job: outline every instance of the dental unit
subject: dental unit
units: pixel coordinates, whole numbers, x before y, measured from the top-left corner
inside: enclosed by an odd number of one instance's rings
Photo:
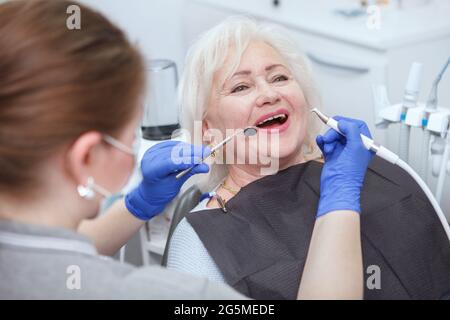
[[[405,88],[404,95],[402,103],[401,124],[399,140],[399,156],[403,159],[408,162],[409,160],[409,149],[410,135],[411,131],[407,121],[407,114],[410,108],[414,108],[417,107],[417,102],[419,94],[419,86],[422,73],[422,64],[416,62],[412,64],[409,74],[407,83]]]
[[[411,133],[410,126],[419,127],[422,125],[423,112],[417,104],[420,80],[422,73],[422,64],[415,62],[411,65],[404,93],[404,95],[401,103],[386,106],[376,111],[376,123],[377,127],[387,129],[390,124],[400,123],[400,132],[397,151],[401,158],[408,162],[409,160],[409,153],[410,135]],[[387,93],[385,86],[381,86],[374,90],[375,103],[379,104],[388,102]]]
[[[429,116],[427,130],[432,134],[435,139],[434,143],[431,145],[430,149],[434,159],[432,171],[433,175],[438,177],[435,194],[438,202],[442,201],[442,195],[444,188],[444,184],[447,172],[450,172],[448,164],[450,156],[450,110],[446,109],[439,109],[439,108]],[[444,146],[440,145],[437,140],[439,137],[444,139]]]
[[[443,75],[447,69],[450,63],[450,56],[447,61],[439,73],[434,81],[431,89],[429,95],[425,108],[424,127],[428,125],[429,118],[431,114],[436,112],[438,108],[438,86],[441,80]],[[447,131],[446,148],[444,151],[444,155],[443,160],[439,174],[438,182],[436,190],[436,198],[440,203],[446,172],[446,168],[448,161],[448,156],[450,145],[449,138],[449,134]],[[431,148],[430,144],[431,130],[424,130],[423,142],[422,143],[422,148],[425,147],[427,151],[423,153],[422,162],[422,167],[425,173],[428,173],[428,165],[429,151]],[[445,128],[439,133],[442,135]]]
[[[406,119],[410,121],[405,121],[408,125],[416,127],[421,127],[423,131],[422,143],[421,144],[422,149],[424,149],[427,151],[421,153],[419,172],[424,179],[427,179],[428,175],[428,162],[430,154],[430,148],[431,150],[430,142],[433,131],[427,128],[429,120],[430,115],[438,111],[438,86],[450,62],[450,57],[433,82],[427,101],[418,108],[412,112],[414,110],[409,110]],[[443,135],[440,131],[437,135]],[[436,137],[436,133],[432,136]]]
[[[446,139],[444,151],[442,158],[441,167],[440,167],[438,179],[436,187],[436,198],[439,203],[442,199],[442,195],[444,188],[444,183],[448,168],[447,169],[450,156],[450,130],[448,130],[446,137]]]
[[[450,58],[448,58],[433,82],[426,103],[417,103],[417,97],[419,80],[421,72],[421,65],[415,62],[411,67],[402,103],[392,105],[388,103],[386,106],[387,97],[381,97],[382,93],[380,89],[374,91],[375,104],[381,107],[376,110],[376,122],[377,128],[386,129],[393,123],[401,123],[401,130],[399,138],[399,147],[398,152],[401,158],[409,163],[409,150],[410,128],[422,128],[422,137],[419,146],[424,150],[415,156],[419,157],[415,168],[419,175],[430,184],[430,173],[438,179],[435,195],[437,200],[440,202],[445,178],[448,171],[448,153],[445,152],[445,147],[448,143],[448,131],[450,119],[450,109],[438,107],[438,86],[445,72],[450,64]],[[432,162],[432,170],[429,169],[429,162]],[[384,98],[382,106],[380,100]],[[445,141],[440,140],[447,138]]]
[[[365,135],[361,134],[361,138],[364,145],[368,150],[372,150],[376,155],[393,164],[398,166],[404,170],[415,180],[425,193],[434,209],[444,229],[450,242],[450,227],[444,214],[432,192],[427,185],[417,173],[404,161],[397,155],[383,146],[379,145]],[[334,119],[324,114],[316,108],[312,108],[311,112],[315,113],[322,122],[342,135],[343,135],[338,126],[338,122]],[[450,153],[450,142],[449,144],[448,153]]]
[[[238,135],[242,133],[247,137],[248,137],[252,136],[256,134],[258,129],[255,127],[249,127],[242,129],[238,130],[232,135],[226,138],[222,141],[220,142],[211,149],[211,152],[207,157],[203,158],[199,164],[204,162],[207,159],[212,156],[214,156],[215,152]],[[196,165],[189,167],[189,168],[182,171],[176,175],[177,180],[178,179],[182,177],[192,170],[198,164],[194,164]]]

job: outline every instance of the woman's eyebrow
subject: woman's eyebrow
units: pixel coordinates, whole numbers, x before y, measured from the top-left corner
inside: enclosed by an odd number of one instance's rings
[[[247,70],[243,70],[239,71],[233,74],[230,79],[237,76],[243,75],[247,75],[251,74],[251,71]]]
[[[238,76],[245,75],[250,75],[252,72],[249,70],[242,70],[237,72],[236,72],[228,79],[231,79]],[[270,71],[278,67],[285,68],[283,69],[289,70],[282,64],[272,64],[274,65],[267,66],[265,69],[265,71]]]
[[[244,75],[248,75],[252,73],[250,70],[242,70],[233,74],[230,79],[237,76]],[[287,69],[283,64],[272,64],[274,65],[267,66],[265,69],[265,71],[270,71],[278,67],[281,67]]]
[[[278,67],[283,67],[281,68],[287,69],[286,66],[285,66],[282,64],[275,64],[271,65],[265,68],[266,71],[270,71]]]

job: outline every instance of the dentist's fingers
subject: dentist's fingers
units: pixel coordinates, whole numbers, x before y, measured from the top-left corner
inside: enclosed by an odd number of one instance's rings
[[[321,151],[323,152],[323,146],[324,144],[323,137],[322,135],[318,135],[316,138],[316,142]]]
[[[359,144],[363,145],[361,137],[361,129],[360,124],[350,120],[341,119],[338,123],[339,130],[344,134],[347,141],[347,145],[359,145]]]
[[[337,140],[336,142],[328,143],[324,144],[324,151],[326,155],[329,155],[333,153],[336,148],[336,147],[339,142]]]
[[[153,176],[156,178],[162,178],[179,171],[181,171],[191,167],[196,164],[200,164],[203,158],[207,157],[212,150],[206,146],[197,146],[177,141],[167,141],[151,148],[145,153],[141,163],[141,168],[143,176]],[[203,166],[196,170],[206,170],[206,167]]]
[[[160,177],[168,175],[182,171],[192,167],[194,168],[191,171],[198,167],[204,168],[201,157],[191,156],[193,157],[187,157],[179,159],[175,162],[168,159],[161,159],[160,172],[158,173]],[[205,164],[207,166],[209,171],[209,167]],[[195,169],[198,170],[200,169]]]
[[[346,142],[345,141],[345,137],[341,134],[336,131],[337,130],[332,129],[328,129],[326,133],[323,136],[323,142],[326,143],[330,143],[338,141],[342,143]]]
[[[359,128],[360,129],[360,133],[370,138],[372,138],[372,136],[369,129],[368,128],[367,124],[363,121],[362,120],[354,119],[340,116],[336,116],[332,118],[339,122],[340,120],[344,120],[348,122],[352,122],[356,124]]]
[[[338,143],[341,143],[340,140],[336,140],[329,142],[328,143],[324,142],[324,137],[320,135],[316,137],[316,141],[323,154],[326,156],[334,152]]]
[[[194,166],[189,172],[179,179],[180,183],[183,184],[191,177],[196,174],[206,173],[209,172],[210,168],[209,167],[206,163],[201,163],[201,164]]]
[[[198,146],[186,143],[180,143],[176,145],[171,149],[171,157],[172,159],[176,159],[180,157],[182,158],[191,156],[203,158],[208,156],[211,152],[211,150],[208,146],[204,146],[202,145]]]

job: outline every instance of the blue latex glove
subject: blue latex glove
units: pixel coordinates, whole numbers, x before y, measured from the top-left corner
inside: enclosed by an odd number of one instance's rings
[[[371,139],[371,135],[366,124],[362,121],[337,116],[333,118],[338,121],[338,127],[345,136],[341,135],[332,129],[328,130],[325,135],[316,137],[316,142],[324,155],[325,163],[323,167],[321,176],[320,199],[317,215],[319,217],[332,211],[339,210],[349,210],[361,213],[360,204],[360,194],[363,184],[366,171],[374,153],[366,149],[362,142],[360,135],[361,133]]]
[[[204,163],[199,164],[202,158],[208,156],[210,152],[209,147],[199,146],[195,146],[177,141],[166,141],[158,144],[147,150],[143,157],[141,164],[141,169],[143,178],[139,186],[126,195],[125,200],[125,204],[128,210],[138,218],[145,221],[150,219],[163,211],[165,207],[179,192],[181,187],[185,181],[195,174],[200,173],[205,173],[209,171],[209,166]],[[198,164],[190,172],[179,179],[175,177],[177,173],[192,166],[194,164]]]

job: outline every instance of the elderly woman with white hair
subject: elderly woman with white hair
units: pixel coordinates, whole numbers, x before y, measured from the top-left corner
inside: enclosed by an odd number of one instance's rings
[[[409,232],[416,231],[433,243],[447,242],[438,222],[429,213],[431,208],[413,181],[397,169],[378,159],[372,162],[369,171],[359,170],[370,163],[371,154],[356,148],[350,152],[336,141],[345,140],[333,131],[317,138],[317,143],[325,157],[324,165],[314,138],[317,133],[310,110],[320,104],[308,62],[286,30],[278,26],[256,22],[246,17],[233,17],[218,25],[201,36],[189,51],[180,90],[184,128],[193,133],[199,124],[202,134],[193,136],[193,143],[216,144],[233,130],[257,126],[257,136],[235,135],[236,148],[232,147],[218,153],[208,175],[197,183],[208,195],[180,222],[171,239],[168,260],[169,268],[207,277],[214,281],[227,283],[249,297],[260,299],[295,299],[299,285],[312,287],[321,281],[335,284],[336,291],[353,285],[353,297],[361,295],[362,275],[359,212],[362,217],[362,249],[365,269],[374,264],[382,270],[383,289],[373,291],[364,288],[364,298],[409,298],[413,297],[440,298],[450,287],[450,279],[445,272],[450,266],[450,251],[427,247],[419,248],[411,262],[398,257],[394,250],[405,250],[412,239]],[[412,262],[422,274],[431,269],[442,281],[431,289],[427,277],[412,281],[405,270]],[[349,133],[357,128],[366,135],[371,135],[363,122],[339,117],[340,129]],[[426,218],[428,229],[425,235],[418,223],[404,217],[405,212],[415,211],[416,218]],[[335,234],[322,231],[321,224],[333,223]],[[436,253],[432,261],[425,257],[431,250]],[[317,269],[306,268],[312,260]],[[423,285],[422,292],[410,286]],[[337,140],[327,144],[331,137]]]

